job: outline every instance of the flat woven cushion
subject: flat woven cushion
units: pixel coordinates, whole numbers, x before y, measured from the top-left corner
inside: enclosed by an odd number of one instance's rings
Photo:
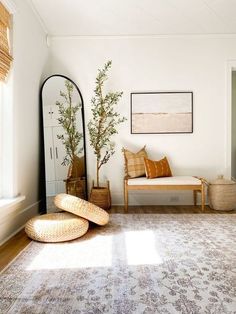
[[[54,204],[59,208],[65,211],[70,212],[74,214],[84,218],[99,225],[104,225],[108,223],[109,219],[109,215],[106,211],[99,207],[89,202],[72,195],[61,193],[63,194],[58,194],[54,199]]]
[[[144,176],[145,174],[144,157],[148,157],[144,146],[141,150],[136,153],[134,153],[124,148],[123,149],[124,156],[125,162],[125,175],[131,178],[140,177],[140,176]]]
[[[174,176],[172,177],[163,177],[151,179],[149,179],[145,177],[140,178],[128,179],[127,185],[133,185],[137,186],[142,185],[201,185],[201,180],[197,178],[190,176]]]
[[[26,233],[31,239],[42,242],[60,242],[72,240],[82,236],[87,232],[89,225],[88,221],[84,219],[70,213],[62,212],[64,213],[55,213],[47,214],[35,217],[31,219],[26,223],[25,230]]]
[[[146,158],[144,158],[145,169],[146,173],[146,177],[150,179],[154,178],[163,177],[171,177],[172,175],[172,174],[168,161],[166,157],[163,158],[163,159],[156,161],[151,160]]]

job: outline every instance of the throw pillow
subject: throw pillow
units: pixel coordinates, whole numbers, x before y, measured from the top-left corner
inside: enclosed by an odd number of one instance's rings
[[[160,177],[168,177],[172,176],[172,174],[168,161],[166,157],[164,157],[164,158],[158,161],[154,161],[146,158],[144,158],[144,161],[146,173],[146,177],[150,179]]]
[[[125,173],[127,177],[134,178],[138,177],[145,176],[145,170],[144,161],[144,157],[148,158],[147,153],[145,147],[145,145],[141,150],[136,153],[134,153],[128,150],[123,148],[124,157],[125,161]]]

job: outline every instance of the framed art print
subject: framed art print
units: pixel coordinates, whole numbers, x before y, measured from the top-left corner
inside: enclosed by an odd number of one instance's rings
[[[137,92],[135,93],[131,93],[131,134],[144,134],[179,133],[193,133],[193,92]]]

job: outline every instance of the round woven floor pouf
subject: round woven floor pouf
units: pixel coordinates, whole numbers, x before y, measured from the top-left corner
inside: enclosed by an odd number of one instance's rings
[[[42,242],[58,242],[69,241],[77,238],[83,236],[87,232],[89,225],[88,221],[84,219],[69,213],[63,212],[65,213],[53,213],[35,217],[31,219],[26,223],[25,230],[26,233],[31,239]]]
[[[109,219],[109,215],[106,211],[95,205],[89,202],[74,196],[67,194],[62,193],[57,195],[54,200],[54,204],[59,208],[65,211],[67,211],[84,218],[99,225],[104,225],[108,223]]]

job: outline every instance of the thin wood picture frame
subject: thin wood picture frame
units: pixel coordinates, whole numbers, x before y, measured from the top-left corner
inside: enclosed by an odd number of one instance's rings
[[[132,92],[130,96],[131,108],[131,134],[170,134],[193,133],[193,91],[171,91],[169,92]]]

